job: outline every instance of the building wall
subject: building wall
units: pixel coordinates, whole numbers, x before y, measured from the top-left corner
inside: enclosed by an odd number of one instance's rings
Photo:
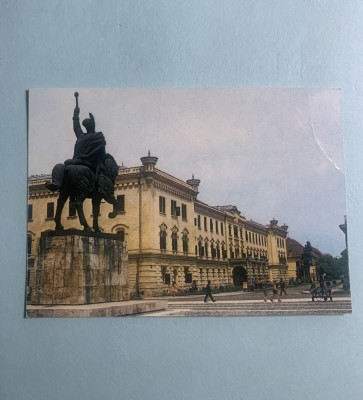
[[[198,186],[193,186],[149,165],[119,170],[115,185],[115,196],[120,198],[124,207],[119,210],[115,219],[109,219],[108,214],[112,209],[111,205],[102,202],[99,219],[103,232],[120,233],[127,243],[129,254],[129,279],[131,295],[156,296],[173,292],[172,285],[175,281],[179,290],[190,290],[194,282],[200,288],[205,287],[209,279],[213,287],[228,286],[246,281],[250,284],[256,279],[273,280],[282,277],[287,279],[286,252],[285,240],[288,230],[277,226],[264,225],[251,221],[247,221],[234,206],[212,207],[197,200]],[[33,207],[32,218],[29,222],[28,229],[32,245],[29,267],[36,264],[37,246],[42,231],[55,229],[53,218],[46,218],[47,203],[54,202],[54,212],[58,195],[45,190],[44,184],[48,176],[29,179],[29,204]],[[62,222],[65,228],[82,229],[77,217],[68,215],[69,205],[67,201],[62,217]],[[91,201],[87,199],[84,203],[85,216],[91,226],[92,222]],[[161,232],[165,232],[166,247],[161,249]],[[187,249],[183,247],[183,235],[187,238]]]

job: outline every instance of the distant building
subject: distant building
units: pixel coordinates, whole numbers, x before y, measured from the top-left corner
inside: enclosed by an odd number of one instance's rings
[[[186,182],[155,168],[158,159],[149,155],[141,158],[142,166],[131,168],[120,167],[115,185],[115,193],[118,203],[118,216],[114,219],[107,219],[112,207],[107,203],[101,204],[100,225],[105,232],[118,234],[127,243],[129,254],[129,277],[130,287],[132,295],[157,296],[170,293],[172,284],[176,282],[179,290],[189,290],[194,285],[203,288],[210,279],[213,287],[245,286],[253,284],[256,279],[269,280],[289,279],[287,259],[287,225],[278,226],[278,221],[273,218],[267,226],[245,218],[235,206],[211,206],[198,200],[199,180],[193,177]],[[51,179],[49,175],[29,177],[28,230],[28,268],[36,267],[40,236],[42,231],[54,230],[54,218],[58,194],[49,192],[43,184]],[[83,229],[77,218],[74,204],[67,202],[63,211],[62,222],[65,228]],[[91,202],[87,199],[84,204],[85,215],[91,223]],[[29,281],[29,286],[35,284]]]

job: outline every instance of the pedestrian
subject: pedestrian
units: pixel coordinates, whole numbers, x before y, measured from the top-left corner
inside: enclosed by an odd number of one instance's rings
[[[273,300],[277,298],[278,301],[281,302],[281,300],[278,294],[277,285],[275,280],[273,283],[273,297],[270,299],[272,303],[273,301]]]
[[[204,302],[207,302],[207,298],[210,297],[210,298],[214,303],[215,301],[215,300],[212,295],[211,282],[212,281],[208,280],[208,283],[206,287],[206,294],[204,300]]]
[[[280,295],[281,297],[283,292],[286,296],[287,294],[287,293],[285,289],[286,287],[286,285],[282,277],[280,280]]]
[[[267,294],[265,282],[262,280],[260,280],[260,287],[262,290],[264,294],[264,300],[266,303],[267,299]]]

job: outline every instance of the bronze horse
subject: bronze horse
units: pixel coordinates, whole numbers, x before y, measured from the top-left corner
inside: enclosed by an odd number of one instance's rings
[[[75,204],[76,210],[81,224],[85,230],[92,230],[85,217],[83,207],[83,203],[86,198],[92,199],[93,229],[96,232],[100,232],[98,220],[100,209],[100,204],[102,199],[113,205],[113,211],[108,214],[108,218],[115,218],[117,214],[117,201],[113,194],[113,183],[118,170],[117,164],[111,155],[107,154],[100,168],[98,168],[97,175],[88,167],[81,165],[75,165],[57,164],[53,170],[53,175],[56,173],[62,175],[61,181],[62,183],[59,189],[55,218],[55,230],[62,230],[64,228],[61,222],[61,217],[64,206],[68,199]],[[49,188],[50,184],[45,185]]]

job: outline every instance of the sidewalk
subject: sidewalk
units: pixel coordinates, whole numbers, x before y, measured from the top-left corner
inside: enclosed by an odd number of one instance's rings
[[[164,310],[168,307],[168,302],[163,299],[157,299],[155,300],[150,299],[146,300],[134,300],[118,302],[101,303],[80,305],[28,305],[26,309],[27,317],[48,317],[57,318],[90,317],[108,317],[132,315],[152,312]]]

